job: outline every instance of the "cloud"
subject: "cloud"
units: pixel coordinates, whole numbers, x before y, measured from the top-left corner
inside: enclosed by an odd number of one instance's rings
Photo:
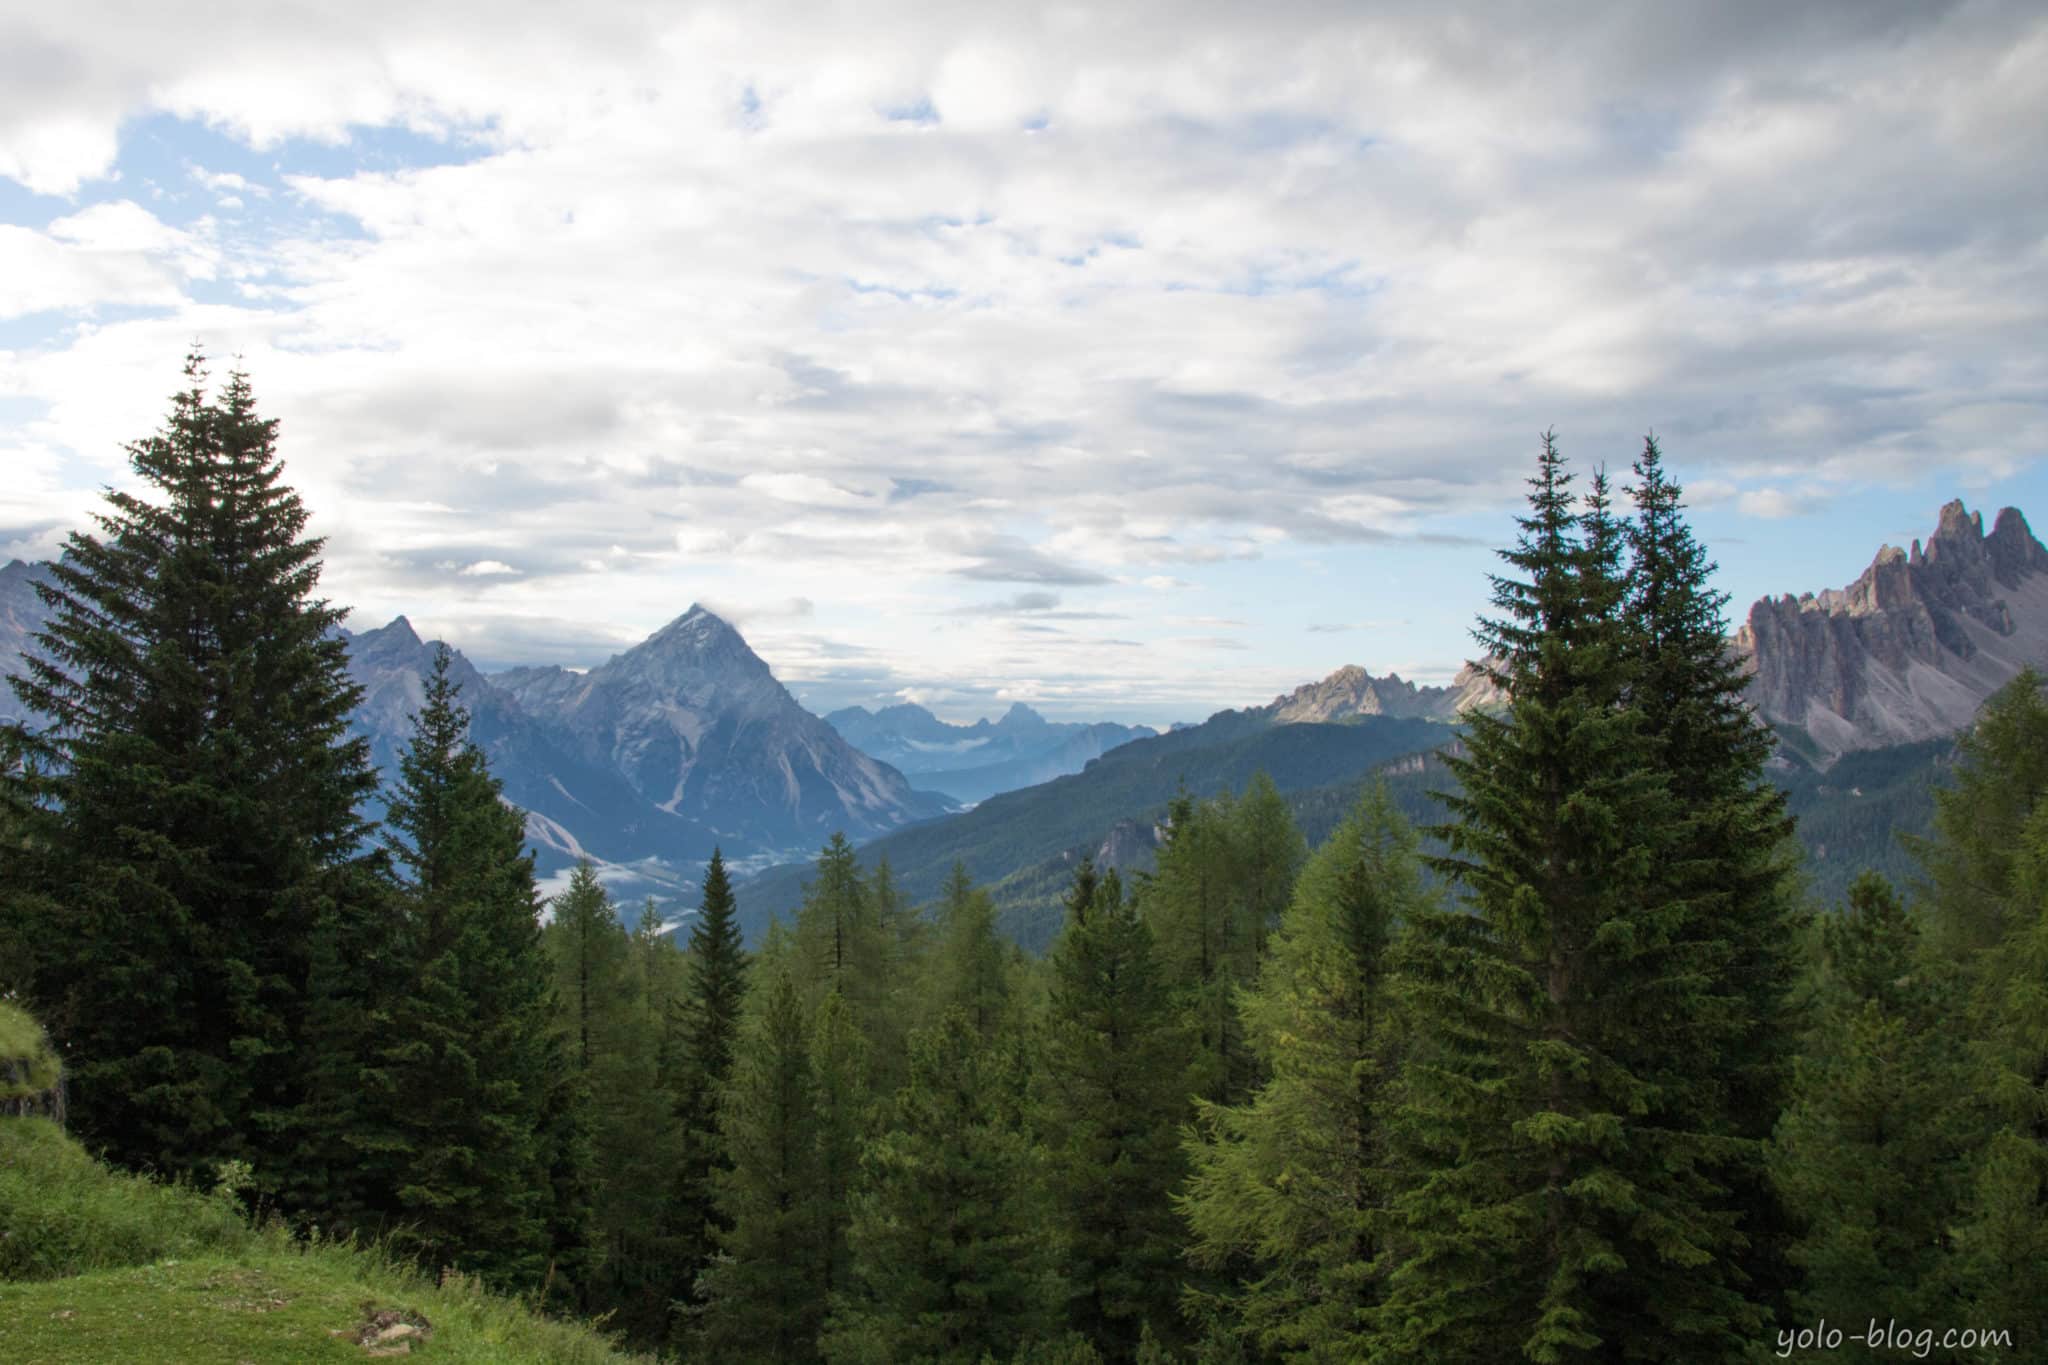
[[[1737,509],[1744,515],[1769,520],[1786,519],[1810,515],[1824,505],[1822,499],[1812,494],[1792,493],[1774,487],[1743,491],[1736,497]]]
[[[1784,13],[1732,5],[1480,7],[1453,22],[1432,5],[1118,6],[1078,28],[1044,5],[945,11],[889,0],[841,14],[783,2],[691,8],[362,1],[345,18],[294,0],[225,24],[89,1],[24,10],[0,44],[0,173],[21,185],[0,219],[0,519],[22,545],[78,522],[101,483],[128,486],[121,445],[154,429],[189,341],[244,360],[329,550],[324,589],[369,611],[476,619],[508,641],[514,618],[650,629],[691,599],[815,605],[809,618],[761,616],[756,633],[819,687],[960,688],[1026,675],[1079,706],[1243,700],[1328,672],[1326,629],[1361,614],[1359,587],[1401,596],[1416,658],[1457,654],[1519,500],[1536,431],[1555,425],[1581,469],[1603,457],[1618,474],[1653,424],[1698,506],[1766,518],[1817,512],[1832,492],[2023,478],[2048,446],[2039,337],[2048,329],[2048,143],[2048,17],[2029,4],[1812,3]],[[1164,680],[1150,649],[1177,648],[1155,597],[1253,624],[1241,667]],[[892,667],[855,677],[809,636],[866,640]],[[1114,616],[1145,651],[1091,636],[1085,623]],[[1018,618],[1075,629],[1020,638]],[[439,570],[495,561],[516,574]]]
[[[460,576],[471,577],[509,575],[516,575],[519,571],[510,565],[498,560],[478,560],[459,569]]]
[[[1014,537],[996,536],[982,542],[969,551],[969,562],[952,570],[956,576],[977,581],[1038,583],[1053,585],[1081,586],[1103,584],[1111,581],[1105,574],[1080,566],[1059,561]]]

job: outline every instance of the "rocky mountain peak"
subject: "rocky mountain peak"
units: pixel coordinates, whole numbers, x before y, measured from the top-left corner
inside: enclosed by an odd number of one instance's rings
[[[1933,535],[1905,550],[1885,545],[1858,579],[1844,589],[1758,600],[1734,639],[1737,648],[1751,657],[1753,672],[1747,695],[1763,719],[1804,733],[1823,762],[1847,750],[1940,737],[1966,727],[1983,700],[2027,664],[2048,662],[2048,556],[2017,509],[2003,509],[1987,537],[1981,516],[1956,499],[1941,508]]]

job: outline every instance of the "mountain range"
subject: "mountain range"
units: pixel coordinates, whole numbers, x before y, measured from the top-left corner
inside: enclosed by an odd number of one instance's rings
[[[1987,536],[1982,517],[1957,500],[1941,508],[1936,529],[1925,545],[1883,546],[1865,572],[1845,589],[1760,599],[1733,638],[1753,670],[1746,697],[1793,751],[1822,767],[1853,750],[1929,740],[1953,734],[1967,726],[1983,701],[2027,665],[2048,666],[2048,555],[2017,508],[2003,508]]]
[[[917,705],[845,709],[822,720],[802,708],[728,622],[695,606],[640,644],[593,669],[518,668],[486,677],[455,652],[451,666],[508,799],[526,810],[542,869],[554,872],[586,854],[600,861],[618,890],[684,897],[711,846],[722,846],[741,875],[807,856],[837,830],[858,842],[880,839],[914,894],[961,856],[977,876],[998,877],[1085,847],[1136,866],[1146,859],[1153,817],[1180,781],[1205,794],[1264,768],[1292,792],[1357,781],[1367,768],[1438,747],[1464,712],[1503,701],[1470,665],[1447,686],[1429,686],[1348,666],[1271,701],[1157,735],[1142,727],[1051,722],[1021,704],[998,720],[951,726]],[[1848,588],[1758,600],[1730,642],[1750,667],[1749,701],[1781,736],[1780,766],[1821,773],[1853,752],[1941,740],[1966,726],[1983,700],[2027,664],[2048,665],[2048,556],[2017,509],[2001,510],[1987,534],[1981,516],[1952,501],[1925,544],[1885,548]],[[436,648],[403,619],[347,637],[351,674],[365,691],[353,721],[386,774],[393,773]],[[19,671],[21,654],[46,617],[34,588],[49,566],[15,561],[0,569],[0,675]],[[785,908],[803,870],[766,874],[755,887],[758,911]],[[10,689],[0,688],[0,720],[20,714]],[[932,824],[964,803],[980,803],[971,814]]]
[[[1051,722],[1024,703],[1014,703],[1000,719],[961,725],[945,722],[921,705],[906,703],[872,712],[858,705],[829,713],[823,719],[857,749],[900,770],[916,786],[968,803],[1079,771],[1089,761],[1122,744],[1157,733],[1150,727],[1105,723]]]

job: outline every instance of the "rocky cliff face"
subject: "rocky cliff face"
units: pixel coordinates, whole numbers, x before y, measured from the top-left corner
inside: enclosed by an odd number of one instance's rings
[[[1734,640],[1753,670],[1747,697],[1766,721],[1802,734],[1813,755],[1825,762],[1849,750],[1943,737],[1966,728],[1985,699],[2027,665],[2048,666],[2048,555],[2017,508],[2004,508],[1987,536],[1980,513],[1970,513],[1959,499],[1942,508],[1934,536],[1905,550],[1887,545],[1849,588],[1758,600]]]
[[[1377,679],[1356,665],[1346,665],[1326,678],[1278,697],[1261,711],[1276,724],[1339,722],[1359,716],[1384,716],[1452,722],[1467,710],[1491,707],[1500,703],[1498,691],[1478,668],[1468,663],[1447,686],[1419,685],[1393,674]]]

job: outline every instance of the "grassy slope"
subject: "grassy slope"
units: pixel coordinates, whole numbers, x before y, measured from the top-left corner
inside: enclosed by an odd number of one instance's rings
[[[468,1283],[437,1287],[374,1250],[298,1244],[280,1230],[250,1230],[229,1206],[203,1196],[106,1170],[46,1119],[0,1119],[0,1352],[13,1365],[212,1362],[362,1361],[370,1356],[351,1336],[374,1310],[415,1313],[431,1324],[432,1334],[409,1357],[425,1361],[582,1365],[629,1360],[588,1328],[542,1319],[514,1301],[484,1294]]]

